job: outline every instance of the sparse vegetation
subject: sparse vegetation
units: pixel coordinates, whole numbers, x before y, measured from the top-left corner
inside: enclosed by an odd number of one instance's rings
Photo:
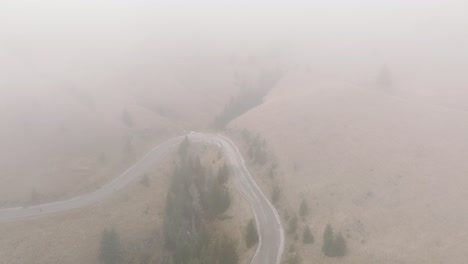
[[[343,234],[339,233],[336,235],[334,233],[331,225],[329,224],[328,224],[324,232],[323,237],[323,242],[322,251],[325,256],[332,257],[342,257],[346,255],[347,253],[347,244],[345,238],[341,235]]]
[[[246,245],[247,248],[251,248],[253,246],[258,243],[259,237],[258,238],[258,233],[254,219],[250,219],[246,227],[245,241]]]

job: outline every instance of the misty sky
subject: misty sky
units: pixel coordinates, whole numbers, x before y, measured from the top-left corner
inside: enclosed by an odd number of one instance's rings
[[[199,1],[75,0],[65,1],[3,0],[0,4],[0,57],[4,63],[15,60],[36,71],[49,72],[78,79],[103,74],[113,75],[113,70],[144,61],[163,61],[164,56],[186,56],[186,54],[228,53],[246,49],[280,53],[285,57],[314,65],[313,69],[329,69],[352,79],[358,79],[384,64],[388,64],[403,79],[413,77],[417,79],[438,72],[444,82],[448,79],[452,81],[451,87],[462,87],[466,82],[463,76],[468,68],[468,20],[465,13],[468,8],[468,2],[435,0],[355,1]]]

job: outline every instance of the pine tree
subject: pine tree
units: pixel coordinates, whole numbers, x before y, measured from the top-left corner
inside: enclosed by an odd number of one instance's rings
[[[307,225],[304,230],[303,237],[303,243],[306,244],[313,244],[315,241],[314,237],[311,232],[310,228]]]
[[[336,257],[342,257],[346,255],[347,251],[347,246],[346,241],[340,232],[338,234],[335,239],[334,244],[334,252]]]
[[[276,185],[275,185],[272,192],[271,197],[272,202],[275,206],[279,201],[281,196],[281,192],[278,186]]]
[[[326,227],[326,228],[323,235],[323,240],[322,251],[326,256],[330,256],[332,255],[331,251],[332,253],[333,242],[334,236],[332,228],[330,224],[329,223]]]
[[[384,65],[381,70],[377,79],[377,85],[381,88],[387,91],[387,92],[390,91],[391,88],[393,84],[391,76],[390,71],[386,65]]]
[[[296,232],[298,225],[298,219],[296,215],[295,215],[289,220],[288,233],[291,234],[292,234]]]
[[[102,234],[101,242],[100,247],[100,258],[103,263],[108,264],[118,264],[123,262],[123,250],[118,233],[113,229],[108,230],[104,230]]]
[[[225,162],[224,164],[218,171],[217,179],[220,184],[224,184],[228,181],[229,175],[229,169]]]
[[[250,219],[246,227],[246,231],[245,240],[247,248],[250,248],[256,244],[257,244],[259,239],[258,234],[256,227],[256,225],[254,219]]]
[[[128,127],[132,127],[133,125],[133,120],[130,114],[127,110],[128,109],[124,109],[124,111],[122,113],[121,119],[124,124]]]
[[[185,158],[186,154],[187,154],[187,150],[190,144],[189,140],[187,136],[185,136],[183,141],[180,144],[178,150],[179,155],[184,158]]]
[[[303,199],[300,206],[299,211],[301,218],[305,218],[309,213],[309,208],[306,200],[304,199]]]

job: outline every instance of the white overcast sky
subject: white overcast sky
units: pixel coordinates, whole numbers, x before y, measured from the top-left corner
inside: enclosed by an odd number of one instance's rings
[[[375,63],[399,64],[403,68],[407,65],[416,65],[420,68],[446,67],[452,72],[459,71],[461,76],[468,68],[468,0],[362,0],[256,1],[249,0],[223,1],[198,1],[100,0],[1,0],[0,5],[0,55],[21,60],[32,67],[52,68],[56,71],[72,71],[97,65],[114,64],[140,56],[147,56],[146,51],[178,54],[193,51],[234,50],[239,47],[254,47],[265,50],[282,49],[299,57],[310,57],[336,64],[363,61],[374,56]]]

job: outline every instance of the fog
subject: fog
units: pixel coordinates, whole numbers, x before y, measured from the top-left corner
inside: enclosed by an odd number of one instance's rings
[[[164,60],[210,53],[219,56],[241,51],[278,53],[289,62],[293,59],[305,64],[311,64],[316,69],[348,79],[368,80],[380,65],[387,64],[399,75],[402,83],[415,81],[418,87],[401,87],[405,90],[424,90],[440,92],[438,87],[447,81],[453,83],[451,90],[461,89],[468,53],[466,49],[467,37],[465,16],[466,2],[462,1],[295,1],[288,3],[261,1],[237,1],[233,3],[225,3],[218,1],[54,1],[1,1],[1,47],[3,56],[22,64],[36,72],[82,80],[89,80],[98,75],[102,78],[111,78],[116,73],[136,64],[153,63]],[[423,82],[423,78],[435,75],[439,80]]]
[[[466,190],[468,138],[468,0],[333,0],[287,1],[239,0],[235,1],[139,0],[0,0],[0,196],[0,248],[0,263],[52,263],[59,260],[69,263],[213,263],[192,252],[188,259],[178,259],[181,234],[173,235],[174,230],[182,230],[198,243],[207,227],[216,231],[206,236],[229,248],[233,240],[238,259],[221,260],[225,263],[291,263],[335,263],[337,257],[349,263],[464,263],[467,259],[464,249],[468,244]],[[121,246],[109,261],[103,254],[108,239],[118,239]],[[187,191],[176,187],[178,176],[186,180]],[[183,217],[166,208],[177,205],[179,200]],[[244,243],[244,232],[259,234]],[[218,252],[212,244],[198,246]],[[39,244],[51,247],[49,255]],[[187,180],[192,174],[203,179]],[[212,200],[221,201],[220,210]]]

